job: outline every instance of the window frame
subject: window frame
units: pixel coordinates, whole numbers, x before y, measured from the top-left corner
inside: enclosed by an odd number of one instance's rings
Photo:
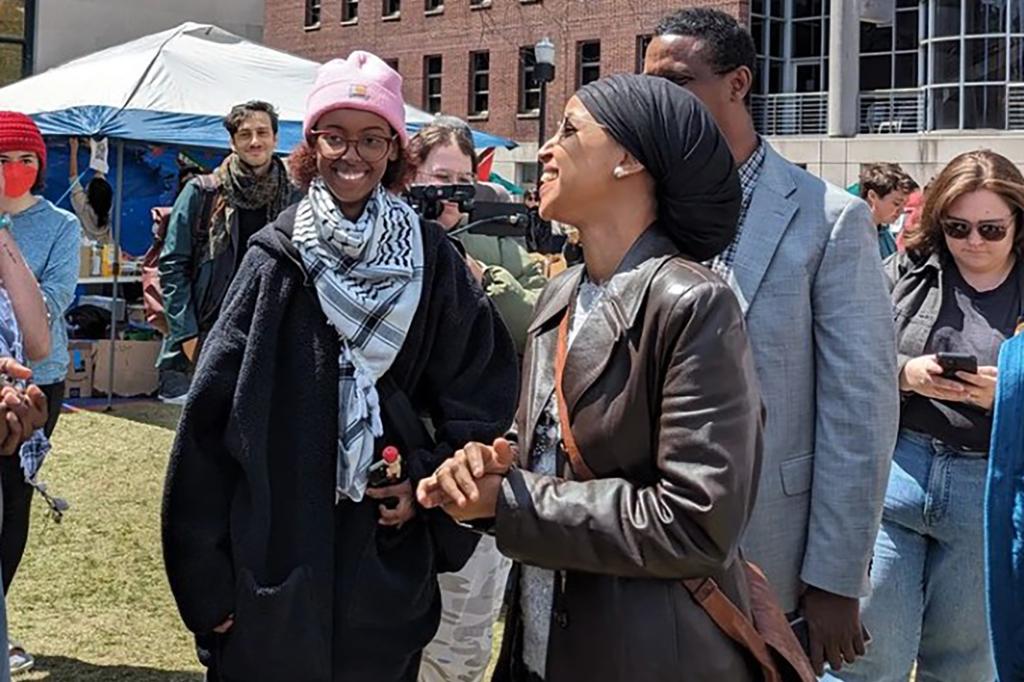
[[[490,50],[477,50],[469,52],[469,80],[467,110],[468,117],[474,119],[488,118],[489,114],[490,94]],[[477,78],[482,75],[486,78],[487,88],[481,91],[477,90]],[[483,57],[486,61],[486,68],[480,69],[477,63],[477,59]],[[483,97],[487,106],[480,108],[476,106],[478,97]]]
[[[438,114],[443,111],[443,84],[444,62],[443,54],[429,54],[423,56],[423,96],[422,101],[423,109],[429,113]],[[435,81],[438,83],[438,91],[436,95],[430,93],[430,84]],[[431,66],[435,59],[439,69],[436,73],[431,71]],[[436,112],[432,107],[432,103],[436,97],[437,104]]]

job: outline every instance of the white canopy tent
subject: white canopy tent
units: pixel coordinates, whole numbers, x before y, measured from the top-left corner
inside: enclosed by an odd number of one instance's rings
[[[289,151],[299,142],[305,99],[313,84],[318,63],[257,44],[211,25],[186,23],[179,27],[94,53],[0,89],[0,108],[25,112],[36,120],[45,136],[95,135],[115,139],[198,147],[226,148],[228,141],[222,126],[223,117],[234,104],[258,98],[275,104],[281,117],[280,151]],[[406,105],[407,128],[413,131],[433,118],[430,114]],[[516,146],[512,141],[475,131],[477,146]]]
[[[280,113],[279,153],[289,152],[300,141],[305,100],[313,84],[318,63],[260,45],[211,25],[188,22],[175,28],[88,55],[0,89],[0,109],[20,111],[33,117],[45,136],[87,136],[108,138],[116,142],[115,204],[113,214],[114,242],[120,244],[123,213],[124,142],[135,142],[221,149],[228,149],[229,139],[221,121],[234,104],[256,99],[273,103]],[[407,127],[411,133],[434,117],[406,104]],[[475,144],[480,147],[515,146],[515,142],[474,131]],[[113,297],[118,297],[119,262],[114,268]],[[111,326],[111,341],[116,338],[116,321]],[[113,358],[109,385],[113,386]]]

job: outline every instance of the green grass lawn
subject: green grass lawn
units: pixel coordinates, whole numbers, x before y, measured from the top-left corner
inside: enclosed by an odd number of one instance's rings
[[[36,671],[16,679],[80,682],[197,682],[203,679],[188,634],[178,618],[163,571],[159,535],[159,512],[164,473],[179,409],[153,404],[119,406],[113,414],[79,413],[62,415],[53,439],[54,450],[40,474],[51,492],[66,498],[73,507],[58,526],[49,517],[41,497],[35,496],[29,545],[8,599],[10,635],[37,657]]]
[[[73,507],[60,525],[52,523],[41,497],[36,496],[28,548],[8,598],[10,635],[36,656],[36,670],[15,679],[72,682],[198,682],[203,679],[190,637],[178,618],[163,571],[159,533],[159,512],[166,464],[179,409],[151,403],[118,406],[112,415],[84,412],[62,415],[53,439],[54,450],[41,472],[51,492],[67,499]],[[496,628],[495,649],[500,641],[500,622]]]

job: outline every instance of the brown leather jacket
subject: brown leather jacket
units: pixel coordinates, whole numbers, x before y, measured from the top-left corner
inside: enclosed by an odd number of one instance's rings
[[[520,462],[503,484],[495,528],[500,551],[518,561],[558,571],[545,678],[546,682],[745,682],[759,679],[743,653],[719,630],[681,584],[680,579],[712,576],[741,609],[748,610],[747,585],[738,558],[740,540],[753,505],[761,455],[762,415],[756,375],[740,308],[728,286],[702,267],[684,259],[672,241],[655,225],[634,244],[611,284],[613,293],[593,311],[569,350],[563,384],[577,446],[597,480],[575,482],[567,465],[562,480],[525,470],[538,418],[553,390],[553,369],[559,321],[575,298],[583,268],[575,267],[551,282],[540,299],[528,338],[518,419]],[[523,681],[518,581],[516,575],[496,681]]]

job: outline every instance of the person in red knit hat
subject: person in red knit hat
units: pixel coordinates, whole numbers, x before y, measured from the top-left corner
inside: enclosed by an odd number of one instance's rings
[[[0,165],[4,181],[0,201],[0,211],[10,217],[10,232],[40,287],[49,317],[50,331],[50,353],[30,364],[34,380],[46,396],[49,416],[43,431],[48,439],[52,434],[60,412],[68,363],[67,342],[64,314],[73,300],[79,268],[79,247],[81,232],[77,218],[37,194],[43,186],[47,156],[46,145],[36,124],[25,114],[0,111]],[[28,457],[23,451],[20,457],[0,458],[0,480],[3,496],[3,526],[0,532],[0,563],[4,592],[8,592],[26,547],[33,490],[45,453]],[[29,669],[34,663],[32,657],[19,645],[11,643],[9,649],[12,673]]]

